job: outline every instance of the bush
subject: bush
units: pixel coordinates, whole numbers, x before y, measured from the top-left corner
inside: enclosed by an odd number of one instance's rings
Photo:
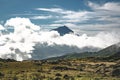
[[[64,79],[68,79],[69,80],[69,76],[67,74],[63,76]]]
[[[95,78],[94,80],[101,80],[99,78]]]
[[[63,76],[59,73],[56,73],[56,76]]]
[[[112,76],[120,77],[120,69],[114,69],[112,72]]]
[[[56,80],[60,80],[62,79],[58,77],[56,78],[54,79]]]
[[[13,80],[17,80],[19,79],[15,76],[14,75]]]
[[[4,74],[0,72],[0,77],[3,77],[4,75]]]

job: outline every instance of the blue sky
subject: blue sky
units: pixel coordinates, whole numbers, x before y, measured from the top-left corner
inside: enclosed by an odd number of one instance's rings
[[[44,29],[50,29],[64,25],[66,25],[75,31],[81,33],[86,33],[88,34],[95,33],[103,31],[107,31],[112,32],[112,31],[119,32],[120,30],[120,9],[119,11],[120,5],[120,0],[0,0],[0,24],[2,24],[8,19],[16,17],[23,17],[28,18],[35,24],[39,25]]]

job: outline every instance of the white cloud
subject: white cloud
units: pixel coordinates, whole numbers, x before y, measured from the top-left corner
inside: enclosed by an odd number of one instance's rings
[[[102,27],[104,29],[102,30],[109,31],[112,27],[114,31],[116,29],[117,32],[119,28],[118,26],[120,23],[120,14],[119,14],[120,12],[119,7],[120,9],[120,5],[119,1],[118,3],[113,2],[109,2],[102,4],[95,3],[91,2],[88,2],[88,7],[89,7],[93,10],[91,11],[83,10],[85,11],[80,10],[76,11],[70,10],[59,8],[36,8],[36,10],[45,11],[49,14],[54,15],[52,16],[56,15],[60,17],[58,18],[53,17],[53,19],[57,19],[56,20],[51,22],[50,26],[60,26],[61,24],[63,25],[64,23],[64,25],[69,23],[70,25],[67,27],[71,26],[70,27],[72,26],[76,28],[76,25],[78,28],[82,28],[80,27],[83,26],[88,29],[90,25],[90,29],[91,27],[90,32],[91,30],[91,29],[95,30],[95,29],[99,31],[101,30]],[[98,30],[99,28],[100,30]]]
[[[56,27],[57,25],[57,27],[62,26],[64,25],[62,24],[51,24],[47,26],[49,26]]]
[[[36,8],[36,10],[40,10],[44,11],[55,12],[64,11],[62,9],[58,8],[49,8],[51,9],[47,8]]]
[[[109,10],[116,12],[120,12],[119,6],[120,8],[120,3],[116,3],[110,2],[105,4],[101,7],[100,8],[100,9]]]
[[[57,27],[59,27],[65,25],[71,27],[69,28],[73,28],[78,27],[78,26],[72,23],[66,23],[62,24],[51,24],[46,26]]]
[[[87,36],[87,34],[85,34],[78,36],[74,34],[67,34],[63,36],[59,36],[61,35],[57,32],[55,31],[44,31],[40,30],[40,27],[32,23],[31,22],[28,18],[22,18],[18,17],[16,18],[12,18],[6,21],[5,25],[3,26],[8,27],[10,26],[13,27],[14,30],[15,31],[7,34],[2,34],[0,37],[0,53],[0,58],[10,58],[15,59],[19,61],[20,61],[31,58],[34,59],[41,59],[40,55],[41,56],[43,56],[42,58],[48,57],[48,54],[50,57],[50,55],[52,56],[53,51],[55,55],[60,55],[56,53],[58,52],[59,53],[69,53],[74,51],[75,52],[85,51],[84,47],[95,48],[104,48],[111,45],[116,43],[120,41],[120,37],[119,34],[113,33],[100,33],[93,36]],[[68,23],[65,25],[71,26],[75,26],[74,24]],[[36,50],[36,49],[40,52],[35,52]],[[37,44],[37,46],[39,47],[35,48]],[[87,48],[86,52],[88,50]],[[56,25],[58,25],[57,23]],[[33,52],[34,50],[34,54]],[[57,52],[56,51],[57,49]]]
[[[60,16],[57,21],[54,22],[58,23],[61,22],[59,23],[64,22],[80,22],[88,18],[87,14],[89,13],[86,11],[75,11],[67,10],[60,8],[37,8],[36,10],[44,11],[51,12],[58,14],[58,16]],[[55,18],[54,16],[53,18]],[[62,20],[61,21],[61,19],[62,19]]]
[[[17,17],[18,18],[12,18],[6,21],[5,25],[3,26],[8,27],[13,27],[14,31],[13,33],[6,34],[2,34],[0,37],[0,53],[1,51],[0,57],[7,58],[12,58],[18,60],[22,61],[20,60],[31,58],[31,55],[27,53],[29,53],[33,52],[31,51],[35,49],[32,47],[36,44],[33,42],[37,40],[37,34],[39,33],[37,33],[40,29],[40,27],[36,25],[35,25],[32,23],[31,22],[29,19],[25,18],[21,18]]]
[[[21,18],[17,17],[16,18],[12,18],[9,20],[7,20],[6,24],[5,22],[5,26],[10,27],[15,27],[13,28],[17,31],[15,32],[21,32],[22,29],[22,31],[27,28],[33,30],[39,30],[41,28],[39,26],[32,24],[30,20],[27,18]]]
[[[92,8],[92,9],[96,9],[100,7],[100,5],[94,3],[89,1],[88,4],[88,6]]]
[[[34,16],[29,19],[49,19],[53,17],[54,16],[48,15],[50,16]]]
[[[88,4],[92,9],[97,10],[104,10],[109,11],[120,12],[119,7],[120,7],[120,3],[119,2],[117,3],[113,2],[109,2],[102,5],[90,2]]]
[[[66,23],[65,22],[69,23],[72,22],[70,23],[74,22],[72,23],[79,22],[80,22],[79,19],[74,19],[76,20],[70,19],[62,19],[64,20],[58,20],[53,22],[56,23],[64,23],[62,22]]]
[[[0,30],[4,30],[5,29],[1,24],[0,26]]]
[[[68,15],[63,16],[63,18],[74,19],[78,18],[76,19],[80,18],[79,19],[86,15],[88,12],[87,11],[83,12],[85,11],[81,12],[75,12],[71,14],[66,14]]]
[[[64,14],[69,14],[73,13],[73,11],[61,9],[62,8],[37,8],[34,10],[39,10],[44,11],[57,13]]]

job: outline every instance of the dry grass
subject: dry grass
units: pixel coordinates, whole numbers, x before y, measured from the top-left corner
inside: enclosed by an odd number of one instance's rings
[[[15,62],[0,62],[0,80],[120,80],[120,78],[115,76],[112,76],[111,73],[113,69],[112,67],[118,64],[115,62],[97,62],[85,60],[73,59],[75,60],[66,60],[50,61],[31,61]]]

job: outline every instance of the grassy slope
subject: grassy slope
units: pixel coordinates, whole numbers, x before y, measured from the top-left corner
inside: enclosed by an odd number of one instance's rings
[[[120,80],[119,72],[117,72],[114,71],[117,69],[117,71],[120,70],[120,64],[119,66],[120,61],[119,60],[112,62],[101,61],[97,61],[94,59],[89,59],[85,58],[83,59],[75,59],[67,60],[69,59],[64,60],[48,61],[28,61],[18,62],[14,61],[10,62],[6,61],[6,62],[1,61],[0,64],[0,80],[92,80]]]

